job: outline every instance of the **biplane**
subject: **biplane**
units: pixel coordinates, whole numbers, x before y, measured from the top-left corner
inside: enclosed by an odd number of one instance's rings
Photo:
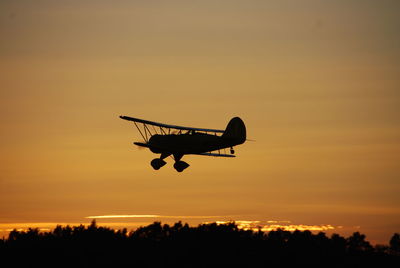
[[[160,157],[152,160],[150,165],[157,171],[167,163],[163,160],[169,156],[175,160],[174,167],[179,173],[188,168],[189,164],[181,160],[184,155],[197,155],[221,157],[235,157],[233,147],[242,144],[246,141],[246,128],[244,123],[239,117],[235,117],[230,120],[225,130],[186,127],[174,125],[170,125],[131,117],[125,116],[120,116],[121,119],[132,121],[143,138],[144,142],[134,142],[135,145],[148,148],[152,152],[156,154],[160,154]],[[230,154],[224,153],[226,148],[230,148]]]

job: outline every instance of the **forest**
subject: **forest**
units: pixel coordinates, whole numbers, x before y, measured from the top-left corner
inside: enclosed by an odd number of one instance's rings
[[[107,266],[118,267],[297,267],[400,267],[400,235],[396,232],[390,240],[387,245],[377,245],[373,246],[366,240],[366,236],[357,232],[346,238],[334,233],[329,237],[323,232],[315,234],[309,231],[290,231],[279,230],[267,232],[240,229],[234,222],[223,224],[212,223],[199,225],[194,227],[178,222],[173,225],[164,224],[156,222],[129,232],[125,229],[119,230],[98,226],[94,220],[89,226],[59,226],[48,232],[41,232],[37,229],[31,228],[26,231],[11,230],[8,238],[0,239],[0,267],[103,267]]]

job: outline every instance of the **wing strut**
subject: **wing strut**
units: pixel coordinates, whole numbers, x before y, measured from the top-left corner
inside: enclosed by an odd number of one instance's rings
[[[191,130],[203,132],[223,133],[224,133],[224,130],[211,129],[197,128],[188,127],[173,125],[166,124],[150,121],[136,118],[125,116],[120,116],[120,118],[126,120],[149,125],[160,127],[162,128],[175,129],[182,131],[183,130]]]
[[[146,140],[146,144],[148,142],[147,138],[147,134],[145,139],[145,137],[139,127],[138,127],[136,122],[134,122],[135,125],[141,135],[144,140],[145,142]]]

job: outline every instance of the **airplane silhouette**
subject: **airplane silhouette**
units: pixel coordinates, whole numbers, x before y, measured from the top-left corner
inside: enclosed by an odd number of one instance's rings
[[[183,156],[189,154],[222,157],[235,157],[233,146],[243,144],[246,140],[246,128],[244,123],[239,117],[235,117],[230,120],[225,130],[208,129],[178,126],[165,124],[126,116],[120,116],[120,118],[126,120],[134,122],[136,127],[143,138],[145,142],[134,142],[135,145],[148,148],[155,154],[160,154],[160,157],[152,160],[151,165],[156,171],[167,163],[163,160],[170,155],[175,159],[174,168],[180,173],[190,165],[181,160]],[[230,148],[230,154],[222,154],[220,149]],[[137,125],[142,123],[142,129]],[[177,130],[177,133],[173,132],[171,129]],[[149,130],[151,126],[152,131]],[[213,153],[214,150],[218,152]]]

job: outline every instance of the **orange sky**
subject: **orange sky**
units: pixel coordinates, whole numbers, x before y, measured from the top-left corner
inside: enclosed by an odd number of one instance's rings
[[[393,1],[253,1],[0,1],[0,225],[32,223],[88,223],[93,215],[144,214],[178,216],[219,216],[210,220],[290,221],[294,224],[312,225],[333,225],[343,235],[357,230],[365,233],[370,241],[387,243],[392,233],[400,231],[400,90],[400,31],[399,2]],[[172,159],[157,173],[148,165],[155,156],[147,150],[138,150],[131,142],[141,140],[133,125],[118,118],[120,114],[166,123],[196,127],[223,129],[231,117],[240,116],[246,123],[249,139],[256,139],[236,148],[237,159],[225,159],[190,156],[183,157],[191,166],[181,174],[172,169]],[[181,219],[194,223],[203,221],[196,217]]]

